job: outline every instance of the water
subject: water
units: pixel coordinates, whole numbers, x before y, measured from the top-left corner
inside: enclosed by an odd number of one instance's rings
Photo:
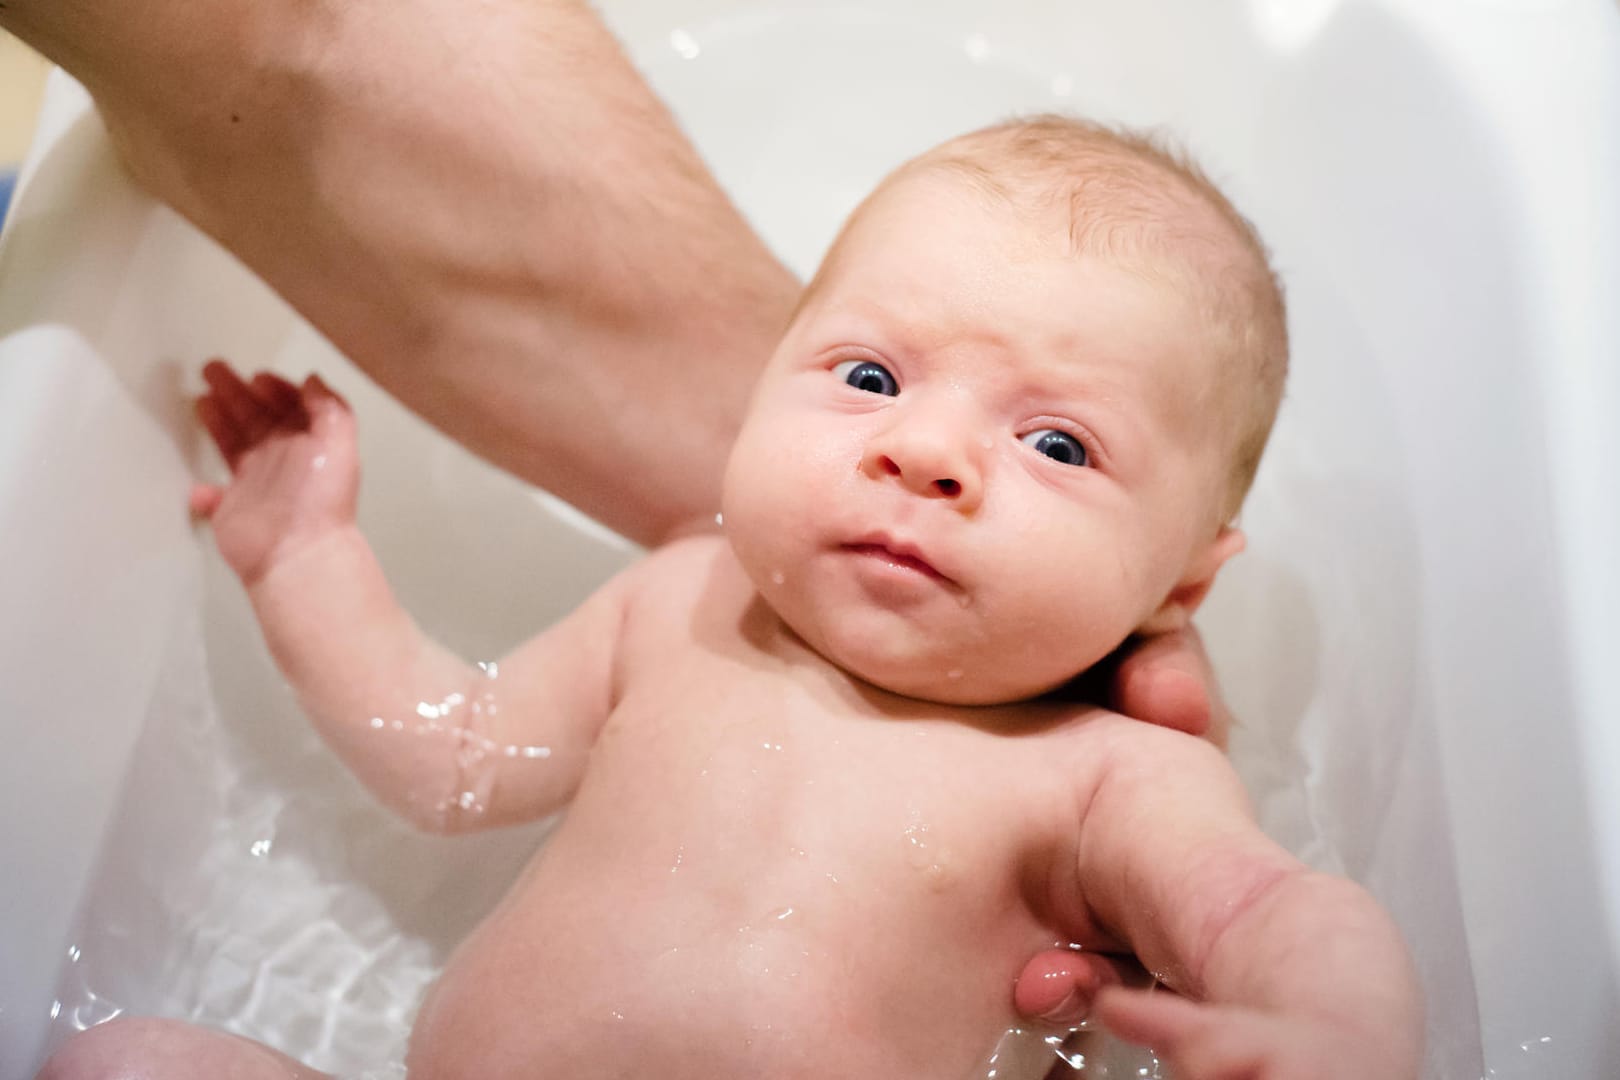
[[[1174,1080],[1173,1074],[1149,1051],[1122,1042],[1100,1032],[1089,1032],[1078,1029],[1056,1032],[1038,1029],[1013,1028],[1004,1034],[981,1068],[972,1075],[971,1080],[1040,1080],[1048,1076],[1073,1076],[1082,1080]]]
[[[126,797],[113,819],[60,975],[52,1017],[52,1040],[125,1013],[176,1017],[271,1044],[324,1070],[385,1080],[395,1079],[416,1008],[453,947],[508,888],[543,836],[546,825],[450,840],[414,833],[363,793],[316,737],[289,692],[257,654],[235,653],[267,667],[215,683],[222,702],[216,710],[201,674],[183,670],[157,691],[131,766],[161,797]],[[471,703],[448,697],[413,705],[404,718],[359,723],[364,737],[417,739]],[[218,603],[246,604],[236,591],[218,590]],[[518,746],[516,756],[543,756],[544,748]],[[249,641],[256,628],[243,622],[241,635]]]

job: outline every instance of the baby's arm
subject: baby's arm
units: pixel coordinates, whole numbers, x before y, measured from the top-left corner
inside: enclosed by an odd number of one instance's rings
[[[1215,749],[1189,738],[1133,724],[1121,731],[1081,828],[1079,880],[1093,915],[1132,946],[1145,965],[1181,996],[1113,988],[1100,993],[1093,1015],[1128,1040],[1152,1044],[1186,1080],[1416,1078],[1421,1057],[1421,998],[1406,949],[1394,924],[1366,892],[1347,880],[1311,871],[1261,834],[1236,776]]]
[[[426,637],[395,600],[374,555],[354,523],[358,477],[353,418],[342,401],[313,376],[300,388],[265,373],[245,384],[217,361],[204,369],[211,391],[198,402],[199,413],[232,469],[232,481],[226,488],[198,487],[192,505],[212,521],[219,549],[247,590],[271,653],[323,738],[382,802],[425,830],[446,831],[536,818],[562,805],[574,792],[595,734],[610,710],[612,652],[620,623],[623,585],[611,583],[565,619],[494,666],[472,666]]]

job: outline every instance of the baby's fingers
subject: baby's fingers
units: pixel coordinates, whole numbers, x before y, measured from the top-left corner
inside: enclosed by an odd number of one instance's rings
[[[315,373],[307,377],[300,390],[302,405],[310,417],[311,428],[316,435],[324,439],[340,434],[346,434],[352,424],[352,417],[347,402],[335,392]]]
[[[193,484],[189,496],[189,510],[193,516],[205,519],[211,518],[223,500],[224,489],[216,485]]]
[[[318,374],[311,373],[305,380],[301,389],[303,399],[306,404],[316,401],[328,401],[347,411],[349,407],[347,402],[324,382]]]
[[[309,419],[303,405],[299,387],[272,372],[261,371],[253,376],[249,387],[254,396],[276,419],[279,424],[292,420],[291,426],[301,428],[307,427]]]
[[[216,359],[205,364],[202,374],[209,389],[209,394],[225,417],[251,440],[256,430],[268,423],[268,409],[227,363]]]
[[[210,436],[229,467],[234,471],[239,457],[249,446],[241,428],[234,422],[214,396],[206,395],[197,399],[194,406],[197,417]]]

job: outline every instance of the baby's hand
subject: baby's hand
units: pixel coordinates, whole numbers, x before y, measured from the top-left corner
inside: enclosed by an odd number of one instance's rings
[[[1419,1062],[1407,1059],[1407,1041],[1401,1033],[1389,1032],[1387,1038],[1309,1017],[1273,1015],[1253,1009],[1193,1002],[1168,991],[1127,990],[1115,987],[1100,990],[1092,1014],[1113,1034],[1132,1043],[1151,1047],[1180,1080],[1404,1080],[1417,1077]]]
[[[195,485],[190,500],[193,512],[211,520],[221,554],[246,585],[253,585],[279,560],[353,522],[359,482],[354,421],[346,404],[313,374],[299,387],[273,374],[261,372],[245,384],[227,364],[216,360],[206,365],[203,373],[209,389],[196,403],[196,412],[231,469],[229,486]]]

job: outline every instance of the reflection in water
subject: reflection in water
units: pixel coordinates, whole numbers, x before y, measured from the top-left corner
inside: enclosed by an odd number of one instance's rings
[[[1174,1080],[1174,1076],[1150,1051],[1124,1043],[1103,1032],[1076,1027],[1063,1032],[1014,1028],[1004,1034],[981,1069],[973,1075],[972,1080],[1065,1080],[1072,1077],[1078,1080]]]

